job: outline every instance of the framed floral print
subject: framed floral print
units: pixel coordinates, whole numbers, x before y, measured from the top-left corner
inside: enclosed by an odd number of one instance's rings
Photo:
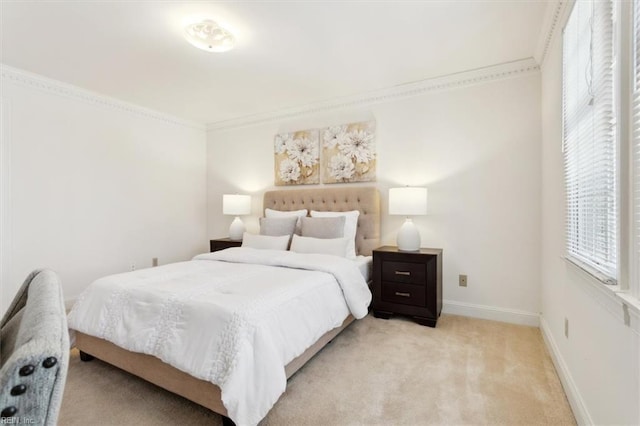
[[[284,133],[276,135],[274,140],[275,170],[275,185],[281,186],[288,185],[319,184],[319,134],[318,130],[305,130],[289,133]]]
[[[323,149],[322,154],[323,183],[371,182],[376,180],[375,121],[369,121],[328,127],[322,130]]]

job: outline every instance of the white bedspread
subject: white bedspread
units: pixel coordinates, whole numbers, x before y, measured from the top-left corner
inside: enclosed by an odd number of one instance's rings
[[[70,328],[110,341],[128,350],[152,355],[195,377],[212,382],[221,388],[222,400],[231,419],[239,425],[256,424],[262,419],[286,388],[285,365],[303,352],[326,332],[340,325],[350,312],[357,318],[365,317],[372,296],[354,261],[330,256],[244,248],[235,248],[196,256],[193,260],[102,278],[91,284],[79,298],[69,315]]]

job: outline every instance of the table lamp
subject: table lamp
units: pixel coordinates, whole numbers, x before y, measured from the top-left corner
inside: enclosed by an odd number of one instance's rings
[[[232,215],[236,216],[229,228],[229,238],[233,241],[241,241],[245,230],[245,226],[239,216],[249,214],[251,210],[251,198],[249,195],[227,194],[223,194],[223,215]]]
[[[419,251],[421,243],[420,233],[417,228],[408,216],[426,215],[427,211],[427,188],[409,187],[403,187],[401,188],[391,188],[389,191],[389,215],[403,215],[407,217],[404,223],[398,232],[397,237],[397,245],[399,250],[404,251]]]

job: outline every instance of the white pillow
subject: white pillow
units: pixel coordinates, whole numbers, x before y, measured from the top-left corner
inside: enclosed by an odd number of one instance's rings
[[[311,210],[311,217],[336,217],[343,216],[345,217],[344,234],[344,238],[348,238],[347,256],[345,257],[352,259],[356,259],[355,243],[355,239],[359,214],[360,212],[356,210],[344,212],[339,212],[319,211]]]
[[[346,257],[348,244],[349,240],[346,238],[322,239],[323,238],[304,237],[294,234],[291,245],[290,251],[301,253],[309,253],[335,255],[335,256]]]
[[[305,209],[298,210],[292,211],[286,211],[274,210],[266,207],[265,212],[265,216],[268,217],[290,217],[292,216],[303,217],[307,216],[308,211]]]
[[[290,217],[294,216],[298,218],[296,225],[295,233],[300,234],[301,230],[301,218],[307,216],[308,212],[306,209],[297,210],[293,211],[284,211],[274,210],[266,207],[265,212],[265,217],[269,218],[286,217]]]
[[[252,234],[246,232],[243,234],[242,247],[246,247],[258,249],[264,249],[281,250],[286,251],[289,243],[289,235],[277,236],[272,236]]]

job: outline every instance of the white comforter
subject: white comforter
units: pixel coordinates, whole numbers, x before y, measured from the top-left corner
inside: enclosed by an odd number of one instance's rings
[[[239,425],[256,424],[262,419],[286,388],[285,365],[303,352],[326,332],[340,325],[350,312],[357,318],[365,317],[372,295],[353,261],[332,256],[243,248],[235,248],[197,256],[191,261],[105,277],[94,282],[85,290],[69,314],[69,328],[108,340],[128,350],[150,354],[198,378],[212,382],[221,388],[222,400],[231,419]]]

